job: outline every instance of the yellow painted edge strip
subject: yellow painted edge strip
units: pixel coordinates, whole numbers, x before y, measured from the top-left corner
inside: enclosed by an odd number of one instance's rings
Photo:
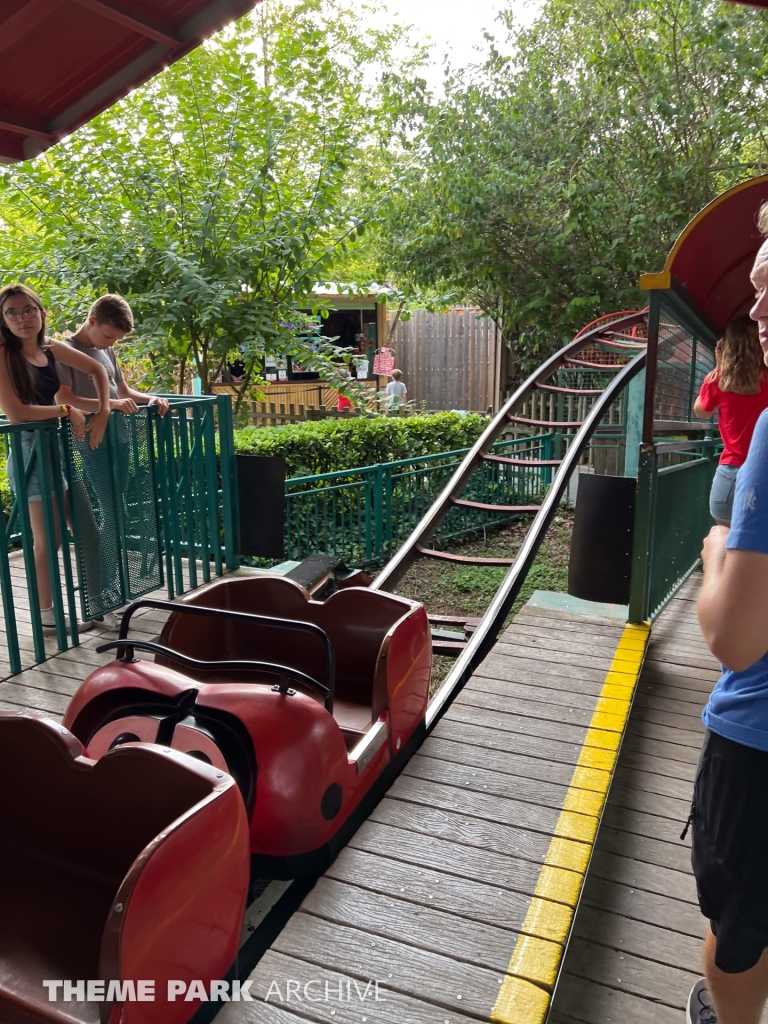
[[[583,882],[602,809],[615,766],[619,740],[624,731],[650,630],[650,623],[625,627],[597,702],[584,742],[531,902],[490,1018],[496,1024],[543,1024],[547,1014],[558,968]]]

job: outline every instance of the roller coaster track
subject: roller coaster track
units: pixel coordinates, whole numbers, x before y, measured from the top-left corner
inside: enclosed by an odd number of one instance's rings
[[[645,344],[629,332],[647,323],[645,312],[618,315],[607,324],[603,321],[589,327],[540,366],[522,383],[488,426],[412,534],[372,583],[373,590],[393,590],[415,562],[428,557],[466,564],[508,566],[508,572],[482,618],[473,620],[474,630],[442,683],[428,703],[426,726],[428,732],[492,647],[524,582],[572,475],[607,412],[627,385],[645,366]],[[438,550],[427,546],[453,507],[467,507],[509,515],[536,512],[515,558],[472,558]],[[247,914],[237,976],[245,977],[299,905],[315,879],[309,876],[291,881],[256,880]],[[461,498],[473,475],[485,463],[526,468],[557,469],[540,505],[488,505]],[[491,454],[492,446],[509,426],[567,431],[568,448],[562,459],[512,458]],[[541,415],[521,416],[532,396],[538,394],[576,398],[586,409],[583,419],[541,419]],[[584,370],[580,384],[587,377],[612,375],[606,387],[566,387],[548,382],[563,370]],[[605,363],[592,361],[598,357],[578,358],[586,350],[608,352],[624,362]],[[197,1014],[193,1024],[209,1024],[219,1007],[211,1003]],[[450,621],[434,616],[436,622]]]
[[[517,389],[488,426],[414,531],[373,582],[372,589],[392,591],[418,559],[428,558],[473,565],[508,566],[508,572],[449,673],[429,702],[426,724],[429,730],[493,646],[526,578],[572,475],[606,413],[633,377],[645,367],[645,344],[629,332],[646,323],[646,312],[636,312],[589,327],[540,366]],[[459,507],[509,514],[536,512],[516,557],[507,559],[460,556],[428,546],[452,508]],[[518,467],[558,467],[541,505],[493,505],[465,500],[461,497],[473,475],[487,462]],[[492,446],[510,425],[571,432],[567,451],[561,460],[505,458],[491,454]],[[560,396],[587,397],[590,408],[582,420],[548,420],[520,414],[535,392]],[[586,371],[584,375],[613,375],[607,386],[600,388],[564,387],[548,382],[562,369]],[[624,362],[604,363],[593,361],[598,357],[579,358],[580,354],[598,347]]]

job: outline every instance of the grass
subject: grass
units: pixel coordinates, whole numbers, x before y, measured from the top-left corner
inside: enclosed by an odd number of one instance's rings
[[[422,602],[432,614],[481,616],[496,592],[507,570],[503,567],[453,565],[420,558],[409,571],[395,592]],[[524,605],[536,589],[567,591],[568,565],[573,515],[570,510],[562,510],[555,519],[545,538],[512,610],[513,615]],[[532,520],[528,517],[497,532],[448,545],[448,549],[465,556],[515,557]]]
[[[482,616],[496,592],[507,570],[506,567],[453,565],[421,557],[410,569],[395,592],[424,604],[428,613],[472,617]],[[505,622],[505,627],[536,590],[567,592],[570,545],[573,520],[573,511],[563,508],[558,513],[548,531],[518,596]],[[513,524],[495,532],[446,545],[447,549],[465,556],[502,557],[511,558],[518,552],[533,518],[526,517]],[[432,677],[432,692],[446,675],[454,659],[435,654]]]

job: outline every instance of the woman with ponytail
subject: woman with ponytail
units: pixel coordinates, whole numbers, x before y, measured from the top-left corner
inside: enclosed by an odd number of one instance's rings
[[[11,424],[39,422],[60,418],[69,418],[75,436],[82,439],[89,430],[91,448],[96,449],[103,438],[109,415],[109,382],[105,368],[95,360],[69,346],[46,337],[46,312],[37,294],[24,284],[11,284],[0,289],[0,407]],[[46,631],[54,629],[53,603],[43,516],[41,482],[38,467],[34,466],[27,480],[27,493],[34,544],[34,556],[43,626]],[[57,404],[54,399],[60,385],[56,367],[58,361],[92,376],[101,405],[86,428],[85,414],[70,406]],[[21,443],[25,467],[29,464],[34,449],[35,431],[25,431],[16,435],[15,443]],[[54,471],[63,472],[63,454],[59,445],[53,444],[50,449]],[[11,486],[16,490],[13,460],[8,460],[8,473]]]

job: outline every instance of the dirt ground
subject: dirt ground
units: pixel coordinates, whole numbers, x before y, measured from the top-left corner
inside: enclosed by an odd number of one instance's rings
[[[424,604],[429,613],[474,617],[483,615],[508,569],[502,567],[453,565],[421,557],[405,576],[395,592]],[[531,569],[507,620],[511,619],[536,590],[567,591],[568,565],[574,511],[563,508],[558,513],[549,529]],[[499,530],[446,544],[444,548],[466,556],[475,555],[487,557],[513,557],[519,549],[533,517],[527,517]],[[432,682],[433,690],[447,673],[453,662],[452,658],[435,655]]]

